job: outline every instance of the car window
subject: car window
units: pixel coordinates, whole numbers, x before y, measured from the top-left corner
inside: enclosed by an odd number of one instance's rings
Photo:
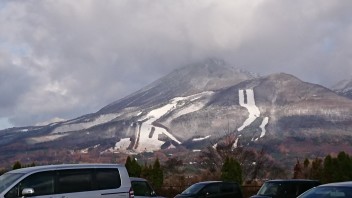
[[[265,182],[258,192],[258,195],[276,195],[278,193],[278,189],[279,185],[275,183],[267,182],[266,184]]]
[[[194,184],[189,187],[180,194],[186,195],[195,194],[199,192],[204,186],[204,184],[202,184],[196,183],[198,184]]]
[[[134,192],[134,195],[137,196],[152,196],[153,189],[152,191],[152,189],[146,181],[132,181],[131,184],[132,184],[132,188]]]
[[[15,181],[24,175],[25,174],[19,173],[6,173],[0,176],[0,193],[1,193],[6,189],[12,185]]]
[[[89,169],[85,170],[86,169],[83,169],[79,170],[63,170],[59,171],[58,180],[58,194],[65,193],[80,192],[93,190],[92,185],[92,176],[91,172],[93,172]]]
[[[118,169],[96,169],[96,175],[95,173],[97,190],[113,189],[118,188],[121,186],[121,181],[120,174]]]
[[[213,183],[215,184],[210,184],[204,187],[201,191],[201,195],[208,195],[219,194],[219,184],[217,183]]]
[[[30,188],[34,189],[34,193],[33,196],[47,195],[54,194],[55,192],[54,186],[55,176],[55,172],[51,171],[46,171],[48,172],[42,172],[33,174],[27,177],[20,182],[8,192],[5,196],[5,198],[15,198],[20,197],[23,195],[21,193],[24,188]]]

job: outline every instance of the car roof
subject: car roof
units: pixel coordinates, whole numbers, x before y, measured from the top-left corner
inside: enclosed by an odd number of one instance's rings
[[[61,164],[57,165],[51,165],[37,166],[25,168],[16,169],[9,172],[10,173],[24,173],[24,174],[37,172],[40,171],[60,170],[67,169],[87,168],[111,168],[124,167],[124,165],[118,164]]]
[[[319,186],[320,187],[329,187],[327,186],[335,187],[339,186],[340,187],[352,187],[352,181],[348,181],[344,182],[337,182],[324,184]]]
[[[146,179],[137,177],[130,177],[130,180],[133,181],[148,181]]]
[[[235,183],[237,182],[225,181],[201,181],[203,182],[194,183],[197,184],[204,184],[219,183]]]
[[[267,182],[278,183],[282,183],[286,182],[290,183],[299,182],[319,182],[318,180],[302,179],[276,179],[272,180],[265,181]]]

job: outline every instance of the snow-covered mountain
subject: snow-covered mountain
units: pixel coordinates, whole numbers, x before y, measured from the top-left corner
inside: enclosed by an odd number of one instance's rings
[[[334,92],[322,86],[301,81],[292,75],[280,73],[263,77],[231,67],[222,61],[210,59],[204,62],[188,66],[177,70],[134,93],[102,108],[97,112],[64,122],[54,123],[44,126],[14,128],[0,131],[0,157],[9,158],[21,155],[23,148],[34,153],[44,150],[60,150],[64,148],[73,153],[82,153],[97,152],[101,154],[151,152],[182,147],[191,151],[199,150],[211,144],[215,144],[226,135],[232,134],[237,138],[234,147],[246,146],[264,147],[278,156],[285,155],[308,155],[316,153],[328,153],[337,151],[344,148],[351,150],[350,145],[352,141],[352,100],[338,95]]]

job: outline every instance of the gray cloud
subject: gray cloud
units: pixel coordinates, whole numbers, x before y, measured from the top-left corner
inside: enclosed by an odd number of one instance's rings
[[[30,125],[57,117],[68,119],[96,111],[107,104],[139,89],[176,68],[210,57],[218,57],[232,64],[250,71],[266,74],[277,72],[285,72],[295,75],[303,80],[327,86],[352,75],[352,16],[351,12],[352,2],[347,0],[317,2],[312,0],[285,1],[279,0],[247,0],[239,1],[217,0],[161,0],[151,1],[143,0],[95,1],[91,0],[73,1],[69,0],[53,1],[16,0],[18,1],[4,1],[0,5],[0,91],[2,96],[0,100],[0,117],[7,118],[16,126]]]

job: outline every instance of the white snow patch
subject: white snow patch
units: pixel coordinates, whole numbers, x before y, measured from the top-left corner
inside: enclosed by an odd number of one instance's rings
[[[199,103],[197,104],[192,104],[189,106],[188,106],[185,108],[176,113],[174,117],[176,118],[189,113],[195,112],[201,109],[205,106],[205,103]]]
[[[36,122],[35,126],[45,126],[47,125],[52,126],[58,123],[65,121],[65,119],[57,117],[54,118],[43,122],[37,123]]]
[[[201,152],[201,150],[197,149],[195,149],[191,151],[195,152]]]
[[[72,131],[76,131],[86,129],[91,127],[94,126],[108,122],[114,119],[120,115],[118,114],[105,114],[97,117],[93,120],[89,122],[82,122],[78,123],[70,124],[63,125],[55,129],[52,133],[52,134],[68,132]]]
[[[52,135],[49,135],[37,137],[29,138],[28,137],[27,141],[32,144],[47,142],[52,141],[58,139],[67,135],[68,134],[56,134]]]
[[[131,142],[130,138],[124,138],[122,139],[118,142],[115,144],[114,150],[127,150],[127,149]]]
[[[81,153],[87,154],[89,149],[90,148],[88,148],[80,150],[80,154]]]
[[[172,149],[176,148],[173,144],[169,144],[171,145],[166,149]],[[172,154],[171,153],[171,155],[172,155]]]
[[[245,127],[249,126],[256,118],[260,116],[260,111],[258,107],[256,106],[255,102],[253,89],[246,89],[244,93],[244,90],[239,90],[239,102],[240,106],[244,107],[248,110],[249,114],[248,118],[245,120],[241,127],[238,128],[238,131],[242,131]],[[244,97],[245,92],[247,97],[246,96],[247,101],[244,100],[245,96]]]
[[[237,148],[238,147],[238,143],[239,137],[237,137],[237,140],[236,138],[234,145],[233,143],[233,148]]]
[[[261,133],[260,138],[264,137],[266,133],[266,131],[265,127],[268,123],[269,119],[268,117],[265,117],[262,122],[260,126],[261,130],[262,130]]]
[[[152,123],[164,115],[175,109],[181,101],[189,99],[193,99],[201,96],[201,94],[191,95],[193,96],[183,97],[177,97],[169,101],[172,102],[159,108],[155,109],[151,111],[144,117],[139,120],[140,121],[147,119],[147,121],[143,122],[137,132],[136,135],[139,141],[137,142],[138,146],[135,150],[142,151],[151,151],[158,150],[164,143],[164,141],[157,140],[159,135],[164,134],[177,143],[180,144],[182,143],[177,139],[165,129],[154,125]],[[197,109],[189,109],[187,112],[185,109],[184,113],[196,110]],[[152,131],[153,131],[152,137],[149,137]],[[184,105],[185,103],[180,104]]]
[[[207,139],[211,137],[211,135],[208,135],[208,136],[200,138],[195,138],[191,141],[201,141]]]

